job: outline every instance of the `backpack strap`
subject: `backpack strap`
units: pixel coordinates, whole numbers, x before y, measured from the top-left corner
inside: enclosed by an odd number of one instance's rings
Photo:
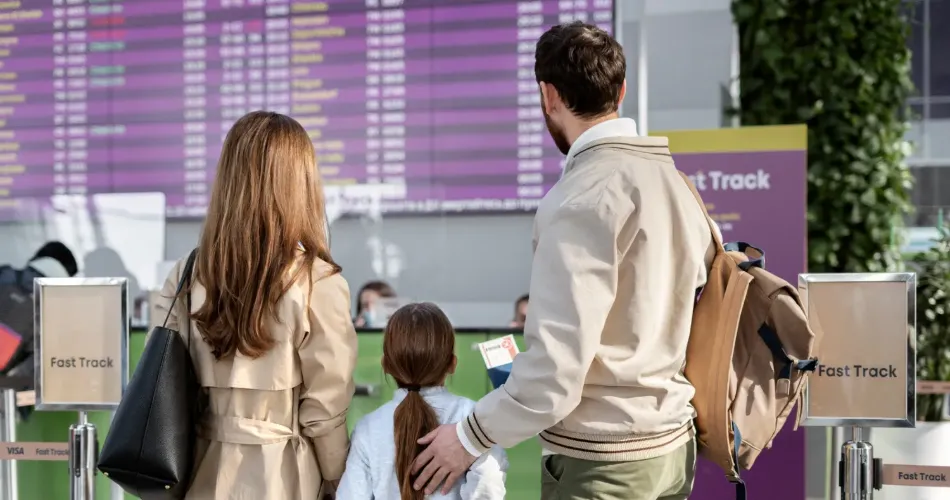
[[[724,250],[728,253],[732,252],[737,264],[740,269],[747,272],[753,267],[765,269],[765,254],[761,249],[744,242],[731,242],[724,244]]]
[[[727,479],[736,486],[736,500],[747,500],[747,490],[746,485],[740,474],[739,467],[739,452],[742,441],[741,431],[729,415],[729,410],[725,406],[725,397],[723,401],[715,401],[715,407],[709,409],[713,413],[710,418],[713,422],[729,424],[726,429],[732,433],[731,454],[732,470],[726,473]],[[700,195],[694,185],[682,171],[677,172],[687,185],[704,214],[715,245],[715,257],[726,253],[726,249]],[[729,302],[744,301],[752,280],[751,275],[743,274],[739,278],[728,283],[725,293],[726,308],[734,310],[739,309],[729,306]],[[712,357],[720,362],[719,370],[728,370],[727,366],[731,363],[734,345],[727,345],[723,344],[720,352],[711,353]],[[732,318],[729,322],[738,324],[738,318]],[[713,372],[718,373],[714,367]]]
[[[680,171],[677,171],[688,187],[693,195],[696,201],[701,208],[708,224],[712,237],[716,244],[716,254],[723,253],[723,244],[718,232],[712,220],[709,215],[704,202],[694,185],[689,179],[687,175]]]
[[[733,457],[735,462],[734,477],[727,474],[727,478],[735,485],[736,491],[736,500],[747,500],[747,489],[746,485],[739,475],[738,457],[742,440],[741,433],[735,422],[731,422],[731,426],[733,431]]]
[[[741,478],[739,454],[742,441],[742,433],[731,416],[724,396],[712,410],[712,420],[716,422],[728,422],[732,435],[732,449],[730,454],[732,459],[732,469],[726,473],[727,480],[735,485],[736,491],[736,500],[747,500],[747,491],[745,481]],[[735,306],[736,302],[743,303],[748,293],[749,288],[752,282],[752,276],[747,273],[741,273],[728,283],[723,308],[729,311],[741,311],[741,308]],[[730,345],[723,343],[719,351],[711,354],[714,357],[731,367],[734,351],[734,344]],[[724,320],[729,324],[739,325],[739,319],[735,317],[728,318]],[[722,373],[715,369],[713,373]],[[728,374],[729,368],[724,368]]]

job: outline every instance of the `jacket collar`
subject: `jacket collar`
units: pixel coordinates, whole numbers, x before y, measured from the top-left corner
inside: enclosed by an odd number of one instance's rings
[[[640,136],[636,137],[610,137],[591,142],[580,148],[568,162],[565,167],[564,173],[566,174],[576,167],[578,161],[583,159],[586,153],[596,149],[605,148],[627,150],[639,156],[644,156],[661,161],[672,162],[672,158],[669,150],[667,137]]]
[[[577,153],[593,142],[615,137],[633,138],[638,136],[637,125],[633,119],[629,118],[615,118],[617,119],[606,120],[591,127],[580,135],[571,146],[566,156],[567,163],[569,163]]]

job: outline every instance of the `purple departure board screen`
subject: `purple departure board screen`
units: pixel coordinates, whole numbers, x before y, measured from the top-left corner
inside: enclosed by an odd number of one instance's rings
[[[222,140],[233,122],[248,111],[269,108],[299,120],[312,136],[330,203],[345,212],[372,205],[386,213],[531,210],[559,176],[562,158],[545,129],[533,70],[535,41],[549,26],[579,18],[612,32],[614,0],[0,0],[0,219],[16,219],[22,206],[59,195],[90,195],[100,193],[164,192],[169,218],[204,216]]]

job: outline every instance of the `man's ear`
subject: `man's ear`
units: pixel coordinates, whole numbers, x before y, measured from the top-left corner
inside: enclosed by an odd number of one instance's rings
[[[558,104],[560,100],[559,93],[553,85],[542,81],[543,82],[539,82],[539,86],[541,93],[542,108],[546,114],[551,115],[557,111]]]
[[[626,79],[624,79],[620,92],[619,98],[617,106],[619,111],[621,105],[625,98],[627,89],[627,83]]]

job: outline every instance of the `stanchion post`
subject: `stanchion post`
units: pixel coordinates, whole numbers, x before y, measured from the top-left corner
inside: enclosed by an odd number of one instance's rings
[[[0,428],[0,442],[6,442],[11,443],[16,441],[16,391],[11,388],[2,389],[2,400],[0,400],[0,404],[2,404],[2,414],[0,414],[0,418],[2,418],[2,428]],[[7,500],[17,500],[18,496],[18,486],[17,463],[15,460],[4,460],[0,462],[0,499]]]
[[[810,326],[820,347],[819,364],[815,373],[808,376],[801,408],[801,425],[851,428],[851,437],[848,441],[842,435],[841,453],[838,465],[838,490],[841,500],[870,500],[883,485],[884,469],[882,461],[873,457],[873,448],[863,433],[863,428],[894,427],[914,428],[916,419],[916,275],[912,273],[843,273],[839,274],[799,274],[799,293]]]
[[[69,431],[69,459],[70,481],[70,500],[95,500],[95,482],[96,466],[98,459],[98,445],[96,429],[94,425],[88,422],[88,417],[86,412],[80,410],[78,423],[70,426]]]
[[[873,448],[871,444],[862,440],[862,431],[860,427],[852,427],[852,438],[842,445],[841,463],[839,472],[842,500],[869,500],[873,498],[874,481],[873,454]]]
[[[127,278],[36,278],[34,282],[34,312],[35,408],[39,411],[78,411],[78,422],[70,426],[67,447],[70,482],[70,500],[95,500],[95,482],[99,452],[96,427],[88,421],[88,411],[116,411],[128,379],[129,296]],[[93,302],[101,306],[90,307]]]

